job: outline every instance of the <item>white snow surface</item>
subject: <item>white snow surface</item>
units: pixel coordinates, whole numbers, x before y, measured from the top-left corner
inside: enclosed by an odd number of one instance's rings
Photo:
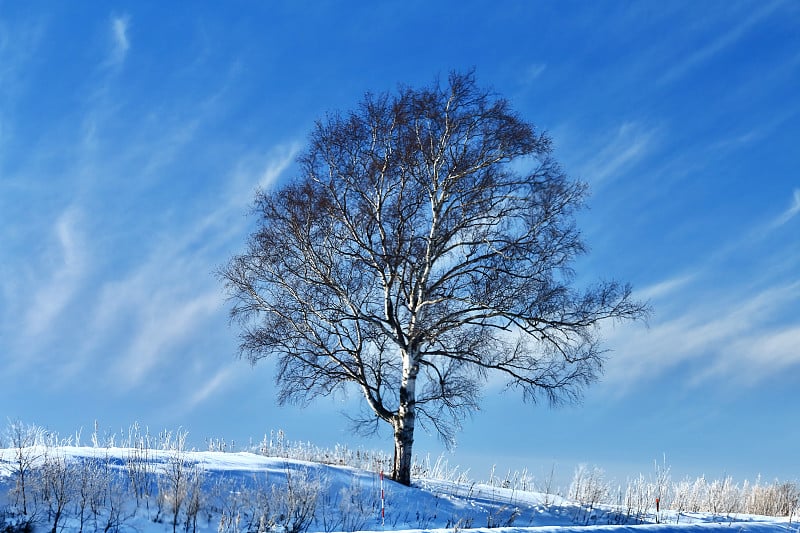
[[[711,514],[662,512],[657,523],[654,508],[643,520],[650,523],[617,525],[612,524],[613,508],[598,508],[576,522],[580,510],[577,505],[558,496],[473,483],[464,484],[428,479],[415,479],[412,487],[405,487],[387,479],[381,480],[378,466],[372,471],[281,458],[267,457],[249,452],[169,451],[147,450],[147,460],[157,472],[168,467],[170,461],[178,452],[186,463],[201,466],[204,491],[226,482],[225,487],[285,487],[288,480],[312,480],[318,484],[316,516],[307,531],[331,533],[336,530],[426,532],[456,532],[463,529],[481,533],[630,533],[800,533],[796,520],[750,515],[715,516]],[[65,447],[29,451],[42,462],[45,454],[57,454],[73,463],[92,459],[103,461],[121,474],[135,451],[127,448],[81,447]],[[118,530],[142,533],[167,533],[173,531],[173,525],[162,516],[159,522],[154,521],[154,503],[147,510],[139,509]],[[0,511],[11,508],[15,449],[0,449]],[[209,510],[200,514],[196,531],[205,533],[220,532],[220,515]],[[66,518],[59,530],[68,533],[78,532],[75,518]],[[381,491],[383,487],[384,517],[381,516]],[[47,522],[36,530],[51,530]],[[330,524],[350,524],[344,528],[334,528]],[[178,524],[178,531],[185,531],[185,524]]]

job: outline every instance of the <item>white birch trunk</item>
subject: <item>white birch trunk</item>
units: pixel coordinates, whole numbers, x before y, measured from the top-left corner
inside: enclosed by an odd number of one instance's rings
[[[411,469],[413,454],[413,448],[415,421],[415,415],[416,381],[419,369],[416,359],[404,354],[403,361],[403,372],[399,395],[399,406],[397,416],[394,422],[395,449],[393,471],[393,480],[404,485],[411,485]]]

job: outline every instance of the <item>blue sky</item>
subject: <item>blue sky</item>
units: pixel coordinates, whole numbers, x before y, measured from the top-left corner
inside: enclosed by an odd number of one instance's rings
[[[630,281],[655,310],[648,327],[639,324],[604,328],[609,357],[604,380],[588,390],[583,405],[555,410],[522,404],[519,396],[493,387],[486,390],[483,409],[466,423],[451,461],[486,477],[491,464],[545,473],[553,463],[567,475],[578,462],[596,463],[616,478],[648,471],[665,456],[675,475],[799,478],[800,410],[800,4],[793,2],[469,2],[83,2],[0,2],[0,414],[69,434],[83,428],[85,440],[95,421],[110,434],[136,421],[155,429],[184,427],[197,447],[212,436],[242,443],[282,428],[292,440],[390,449],[389,434],[366,440],[353,437],[342,415],[356,398],[314,403],[306,410],[276,407],[271,364],[252,367],[236,358],[237,330],[228,325],[227,304],[213,272],[242,247],[255,221],[247,216],[254,190],[287,181],[315,118],[354,106],[365,93],[428,83],[452,70],[475,68],[478,81],[506,96],[522,115],[553,136],[557,157],[569,174],[590,183],[593,195],[578,221],[592,252],[576,264],[579,282],[613,278]],[[415,451],[437,455],[443,450],[435,438],[418,435]]]

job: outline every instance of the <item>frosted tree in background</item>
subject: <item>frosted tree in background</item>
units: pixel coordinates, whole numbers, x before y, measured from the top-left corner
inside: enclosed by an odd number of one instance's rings
[[[403,88],[394,94],[367,95],[353,112],[328,116],[317,124],[299,161],[299,174],[284,186],[257,193],[255,207],[260,221],[243,254],[233,257],[220,273],[233,302],[232,315],[242,326],[241,353],[253,363],[272,356],[277,362],[278,401],[302,403],[355,385],[367,408],[356,419],[362,429],[376,429],[382,420],[392,427],[395,445],[393,480],[409,485],[414,433],[417,422],[451,442],[464,417],[478,408],[481,390],[491,374],[501,376],[527,400],[544,399],[553,404],[579,399],[583,388],[598,378],[604,362],[595,329],[600,321],[644,318],[648,307],[632,299],[629,285],[609,281],[583,288],[575,286],[571,263],[586,250],[574,222],[574,213],[583,206],[587,186],[568,178],[551,156],[551,140],[513,112],[506,100],[477,86],[473,74],[452,74],[447,81],[419,89]]]

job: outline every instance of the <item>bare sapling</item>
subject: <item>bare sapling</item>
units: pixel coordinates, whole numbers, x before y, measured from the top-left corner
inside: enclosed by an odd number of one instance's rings
[[[691,495],[691,488],[692,484],[688,478],[679,482],[673,486],[674,497],[673,498],[671,508],[675,513],[675,521],[676,525],[680,522],[681,515],[688,509]]]
[[[125,465],[132,492],[136,500],[137,509],[143,501],[148,512],[152,494],[153,483],[156,478],[155,462],[152,456],[153,439],[146,427],[143,432],[137,421],[130,426],[128,433],[128,444]]]
[[[186,498],[185,509],[185,532],[197,533],[198,517],[206,500],[202,485],[204,478],[204,471],[202,465],[195,463],[190,466],[188,481],[188,494]]]
[[[544,476],[541,486],[537,488],[544,496],[543,504],[547,510],[554,502],[554,494],[553,490],[554,488],[555,468],[555,464],[553,464],[548,475]]]
[[[287,464],[285,469],[286,473],[286,492],[281,492],[277,485],[273,485],[273,499],[277,501],[279,509],[278,517],[285,532],[290,533],[302,533],[307,530],[315,515],[317,500],[321,485],[318,477],[312,476],[308,470],[293,471]]]
[[[672,500],[670,467],[667,464],[665,454],[662,463],[654,462],[653,495],[655,506],[655,511],[656,523],[660,523],[661,519],[661,515],[660,510],[669,508]]]
[[[341,523],[342,531],[352,532],[365,529],[370,518],[379,515],[379,504],[374,497],[375,491],[371,491],[373,495],[372,499],[370,496],[355,477],[354,477],[348,487],[344,487],[339,491],[338,508],[338,514],[341,518]]]
[[[102,493],[105,489],[106,481],[103,475],[103,468],[101,460],[94,458],[82,458],[77,464],[76,483],[77,487],[76,502],[76,511],[78,522],[78,533],[82,533],[87,526],[91,514],[91,510],[99,506],[98,502],[101,498]]]
[[[44,445],[44,429],[35,425],[27,425],[18,420],[9,422],[6,431],[8,441],[12,447],[14,453],[13,458],[12,473],[15,479],[15,485],[12,491],[12,495],[16,509],[26,518],[34,519],[30,513],[33,509],[29,508],[29,495],[32,475],[34,470],[46,455],[46,449]]]
[[[56,447],[51,450],[44,459],[44,463],[40,469],[41,484],[40,488],[42,501],[46,504],[48,517],[52,533],[57,533],[62,525],[61,521],[67,508],[76,496],[76,468],[65,455],[62,450]]]
[[[219,521],[217,529],[218,533],[240,533],[242,526],[242,517],[246,516],[251,500],[251,489],[242,486],[234,480],[229,478],[220,478],[212,487],[209,497],[210,504],[219,515]]]
[[[169,514],[173,532],[176,533],[180,515],[189,492],[189,486],[191,466],[185,447],[185,440],[188,434],[184,431],[178,431],[174,436],[170,433],[163,434],[161,438],[162,445],[168,453],[168,457],[161,473],[158,477],[158,489],[159,517],[163,510]]]
[[[581,464],[576,469],[570,489],[570,495],[578,505],[576,512],[573,518],[575,522],[583,521],[584,525],[588,525],[591,519],[596,522],[597,518],[594,512],[599,504],[605,501],[608,496],[610,489],[604,478],[604,474],[603,470],[597,467],[590,469],[585,464]]]

